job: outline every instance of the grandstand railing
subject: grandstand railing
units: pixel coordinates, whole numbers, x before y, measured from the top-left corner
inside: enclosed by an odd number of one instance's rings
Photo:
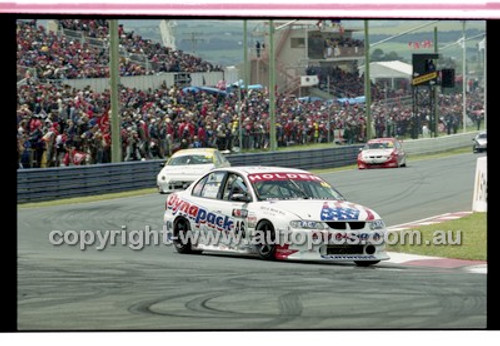
[[[17,199],[18,203],[32,202],[117,192],[146,188],[154,188],[156,184],[156,177],[164,160],[145,161],[53,168],[29,169],[18,169],[17,174]],[[268,153],[233,154],[226,156],[233,166],[247,165],[252,166],[264,165],[291,167],[306,169],[321,169],[338,167],[355,164],[359,149],[363,145],[351,145],[331,148],[294,151],[283,151]],[[439,152],[462,147],[471,146],[472,139],[478,132],[453,135],[436,138],[404,141],[403,145],[406,151],[411,155]]]
[[[82,31],[77,31],[63,28],[60,31],[61,34],[70,38],[77,39],[82,41],[82,43],[85,42],[85,36]]]
[[[31,74],[31,78],[37,78],[37,71],[35,67],[24,66],[22,65],[17,65],[17,80],[18,82],[27,78],[26,75],[27,71],[28,72]]]
[[[364,55],[364,47],[339,47],[340,53],[338,56],[334,56],[337,57],[343,57],[341,58],[350,57],[363,57]]]
[[[120,77],[120,83],[126,87],[135,88],[139,90],[158,89],[163,83],[168,87],[175,85],[175,76],[179,74],[186,74],[184,73],[161,73],[153,75],[130,76]],[[87,79],[67,79],[62,82],[74,88],[81,89],[89,86],[96,92],[102,93],[104,90],[109,89],[109,78],[89,78]],[[216,85],[218,81],[224,79],[224,72],[220,71],[221,72],[190,73],[191,81],[191,85],[196,86],[202,86],[204,80],[206,85]]]

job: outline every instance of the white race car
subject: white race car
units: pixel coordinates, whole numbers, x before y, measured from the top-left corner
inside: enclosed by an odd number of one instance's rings
[[[233,167],[222,169],[216,169],[206,174],[184,191],[173,193],[168,197],[165,206],[164,223],[177,251],[181,253],[198,253],[204,251],[219,251],[258,256],[265,259],[353,262],[361,266],[372,265],[389,258],[384,249],[386,227],[379,215],[371,209],[345,201],[341,194],[319,176],[303,170],[278,167]]]
[[[157,176],[157,185],[159,193],[169,193],[187,188],[191,183],[200,177],[205,173],[215,168],[230,167],[230,163],[217,149],[211,148],[199,148],[197,149],[185,149],[177,151],[168,159]]]
[[[487,135],[486,131],[483,131],[476,135],[474,139],[473,140],[473,153],[485,151],[487,150]]]

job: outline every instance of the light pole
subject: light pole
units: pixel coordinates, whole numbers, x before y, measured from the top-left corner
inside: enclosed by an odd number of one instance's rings
[[[328,109],[328,113],[327,134],[327,142],[330,143],[331,137],[330,130],[331,132],[331,111],[329,106]],[[327,93],[330,94],[330,76],[331,75],[327,74]]]
[[[435,121],[434,126],[435,132],[434,130],[435,137],[438,137],[438,126],[439,122],[438,101],[438,85],[434,85],[433,87],[434,97],[434,121]],[[434,53],[438,54],[438,34],[437,27],[434,27]],[[420,128],[419,131],[421,130]]]
[[[276,132],[275,109],[275,65],[274,42],[274,24],[273,20],[269,20],[269,110],[270,132],[270,151],[275,151],[277,147],[276,142]]]
[[[369,77],[370,71],[370,62],[369,51],[370,51],[368,27],[368,20],[364,20],[365,47],[365,69],[364,74],[365,74],[364,78],[365,86],[365,101],[367,125],[367,140],[370,140],[372,137],[372,126],[371,111],[370,107],[371,103],[371,92],[370,75]]]
[[[243,148],[243,140],[242,135],[243,137],[242,120],[242,107],[244,103],[246,106],[246,98],[248,94],[248,89],[247,91],[248,85],[247,76],[248,68],[247,35],[247,21],[246,18],[243,22],[243,56],[244,60],[243,69],[243,88],[245,93],[242,101],[241,98],[241,85],[238,86],[238,99],[240,100],[239,105],[239,117],[238,124],[239,144],[240,152]]]
[[[118,87],[119,83],[119,57],[118,24],[116,19],[109,20],[110,34],[110,54],[109,58],[110,62],[110,90],[111,108],[110,112],[111,120],[111,161],[114,163],[122,161],[121,134],[120,124],[121,126],[121,119],[119,105]]]
[[[487,50],[487,45],[486,34],[484,38],[483,62],[484,72],[483,81],[484,85],[483,90],[484,95],[483,98],[483,107],[484,125],[485,131],[487,128],[487,64],[486,56]]]
[[[463,89],[463,131],[465,134],[466,130],[466,78],[466,41],[465,32],[466,26],[466,22],[464,19],[463,23],[462,30],[463,35],[462,40],[463,47],[462,54],[463,61],[462,62],[462,71],[463,81],[462,85]]]

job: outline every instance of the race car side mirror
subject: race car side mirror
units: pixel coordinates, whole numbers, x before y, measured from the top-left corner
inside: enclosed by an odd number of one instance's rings
[[[231,199],[232,201],[243,202],[247,203],[251,201],[251,198],[246,194],[240,193],[236,193],[231,196]]]

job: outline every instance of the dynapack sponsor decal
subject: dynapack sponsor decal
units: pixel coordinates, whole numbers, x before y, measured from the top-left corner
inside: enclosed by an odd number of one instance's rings
[[[253,174],[249,174],[248,177],[251,182],[268,181],[276,181],[293,180],[312,181],[316,181],[323,182],[323,179],[315,175],[306,173],[255,173]]]
[[[233,219],[225,215],[209,212],[204,208],[190,203],[180,198],[177,195],[173,194],[169,196],[167,203],[167,209],[171,210],[172,214],[175,215],[179,214],[187,217],[194,221],[198,228],[201,224],[205,224],[210,228],[216,229],[220,231],[225,230],[233,230],[234,224]]]

